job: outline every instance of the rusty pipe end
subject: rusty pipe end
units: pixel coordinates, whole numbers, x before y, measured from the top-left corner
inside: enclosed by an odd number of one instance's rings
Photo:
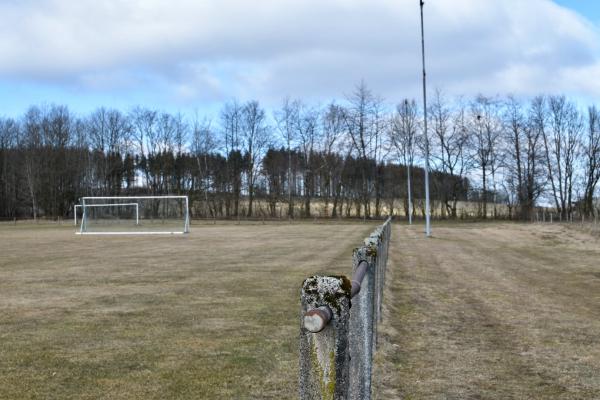
[[[327,325],[330,321],[333,315],[331,310],[326,306],[322,306],[308,311],[304,314],[303,321],[304,328],[313,333],[317,333],[323,330]]]

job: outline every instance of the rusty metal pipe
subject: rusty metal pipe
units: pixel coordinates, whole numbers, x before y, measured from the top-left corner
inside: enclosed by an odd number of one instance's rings
[[[351,289],[351,299],[360,292],[362,280],[363,280],[367,270],[368,266],[367,261],[363,260],[359,262],[359,263],[352,277],[351,284],[352,284]]]

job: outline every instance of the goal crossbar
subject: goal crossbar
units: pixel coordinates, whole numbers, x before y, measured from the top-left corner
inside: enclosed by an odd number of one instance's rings
[[[115,196],[83,197],[80,199],[85,200],[109,200],[113,199],[116,200],[139,199],[159,199],[157,200],[164,199],[188,199],[188,196],[172,195],[166,195],[164,196]]]

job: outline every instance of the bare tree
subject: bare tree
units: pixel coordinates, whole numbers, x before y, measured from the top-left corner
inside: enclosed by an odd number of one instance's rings
[[[438,89],[430,108],[430,115],[433,133],[432,142],[432,158],[437,170],[445,174],[456,175],[459,179],[434,179],[442,205],[442,212],[449,215],[453,218],[457,218],[457,205],[459,193],[462,188],[462,181],[470,166],[470,160],[466,150],[469,143],[468,127],[465,107],[463,103],[459,101],[459,106],[454,114],[441,93]]]
[[[102,107],[94,111],[88,119],[88,125],[90,141],[93,148],[104,153],[113,152],[122,152],[130,138],[131,128],[128,118],[119,111],[112,109],[107,109]]]
[[[292,143],[294,143],[295,137],[295,132],[294,127],[298,118],[298,101],[293,101],[286,97],[283,102],[281,109],[275,112],[274,116],[280,133],[286,144],[288,160],[287,177],[288,211],[288,218],[293,218],[294,214],[293,195],[293,182],[295,181],[292,177]]]
[[[24,166],[24,170],[28,192],[31,204],[31,211],[33,219],[37,221],[38,211],[37,196],[40,189],[41,156],[41,149],[43,144],[42,139],[42,132],[41,128],[42,114],[38,107],[30,107],[24,117],[22,125],[23,131],[20,138],[20,145],[25,149]]]
[[[72,143],[71,116],[67,107],[53,105],[43,113],[41,124],[44,147],[42,151],[43,156],[42,161],[42,170],[40,171],[44,188],[44,195],[45,211],[53,216],[63,215],[66,209],[70,208],[72,200],[66,198],[61,194],[71,190],[70,174],[69,170],[70,154],[67,150]]]
[[[243,119],[243,107],[236,99],[226,103],[221,111],[220,115],[221,135],[223,139],[225,152],[228,160],[227,165],[227,173],[229,184],[229,192],[225,202],[226,209],[228,216],[231,209],[234,216],[239,216],[239,207],[241,196],[242,179],[241,175],[243,167],[243,163],[241,151],[241,143]]]
[[[184,117],[179,111],[178,113],[174,115],[174,129],[175,127],[174,138],[175,150],[177,154],[181,154],[185,151],[186,142],[188,144],[189,126]]]
[[[411,225],[412,223],[413,210],[412,197],[411,168],[413,167],[417,137],[418,121],[416,101],[405,99],[402,103],[398,104],[392,121],[390,132],[390,142],[395,149],[401,162],[406,166],[407,174],[407,200],[405,212]]]
[[[210,190],[210,180],[208,160],[209,154],[212,151],[216,148],[216,139],[215,139],[212,127],[212,122],[206,118],[201,121],[196,114],[193,124],[192,150],[195,156],[196,164],[199,172],[202,172],[202,184],[204,195],[204,213],[207,218],[209,215],[209,203],[208,194]]]
[[[509,96],[505,104],[503,115],[505,154],[502,164],[506,171],[505,187],[508,192],[512,192],[520,209],[520,219],[529,220],[537,200],[542,193],[545,185],[544,172],[544,163],[542,143],[542,137],[545,125],[543,111],[540,107],[541,98],[534,99],[528,115],[523,114],[522,105],[516,98]]]
[[[523,219],[528,219],[529,208],[526,204],[524,168],[523,161],[523,151],[522,147],[523,137],[526,127],[521,105],[514,97],[510,96],[507,100],[504,112],[504,124],[505,140],[507,145],[506,152],[508,156],[505,164],[510,173],[508,183],[511,192],[516,194],[517,202],[521,207],[521,215]]]
[[[130,114],[130,119],[132,126],[132,137],[137,146],[137,152],[141,155],[146,155],[149,148],[146,143],[149,138],[154,136],[153,132],[154,130],[157,117],[157,113],[156,111],[140,107],[135,107]]]
[[[255,195],[255,186],[260,170],[260,161],[270,143],[270,129],[266,121],[266,114],[257,101],[249,101],[243,106],[242,111],[241,140],[247,162],[246,176],[247,180],[248,200],[248,206],[247,215],[251,217],[253,210],[253,203]]]
[[[156,137],[155,139],[158,152],[174,152],[176,148],[177,122],[176,118],[168,113],[162,113],[158,115],[156,130]]]
[[[311,198],[314,194],[314,176],[315,172],[313,166],[313,156],[315,151],[315,147],[320,139],[319,123],[319,113],[317,109],[308,107],[299,101],[297,104],[297,117],[294,124],[295,135],[298,139],[299,144],[303,157],[304,215],[306,217],[310,217],[311,213],[310,206],[311,202]]]
[[[325,209],[328,210],[329,198],[333,194],[332,215],[333,219],[338,216],[337,206],[340,202],[340,198],[342,190],[342,182],[341,175],[344,168],[344,164],[351,152],[351,146],[347,146],[347,139],[345,127],[345,110],[340,106],[332,102],[326,108],[322,115],[322,125],[321,150],[324,154],[324,162],[322,166],[326,173],[328,190],[325,200]],[[339,157],[340,152],[345,157]]]
[[[156,125],[158,113],[156,111],[139,107],[135,107],[130,114],[130,119],[132,126],[132,137],[136,144],[136,150],[140,157],[139,161],[141,165],[145,180],[143,181],[146,185],[149,181],[149,172],[146,164],[149,153],[155,153],[156,142],[154,139],[156,136]]]
[[[488,181],[491,176],[494,197],[497,191],[495,176],[497,168],[497,157],[498,145],[501,134],[501,126],[499,112],[498,102],[493,99],[479,95],[472,104],[473,130],[474,142],[473,140],[474,160],[481,171],[482,187],[481,201],[482,205],[482,218],[487,218],[487,209],[489,186]],[[494,216],[496,216],[495,197],[494,199]]]
[[[574,177],[583,126],[582,118],[576,107],[563,96],[550,96],[547,103],[548,111],[548,129],[543,130],[543,139],[549,180],[551,184],[552,195],[557,209],[563,219],[571,218],[573,207],[573,187]]]
[[[235,99],[226,103],[221,111],[220,116],[223,137],[224,141],[225,151],[228,155],[232,151],[240,150],[241,146],[242,115],[245,108]]]
[[[374,188],[374,180],[376,161],[374,166],[370,160],[376,159],[380,150],[383,128],[380,119],[382,117],[380,111],[382,101],[371,92],[363,81],[356,88],[352,95],[348,97],[349,105],[345,114],[346,118],[346,127],[354,150],[361,163],[360,174],[361,172],[361,193],[360,195],[365,217],[370,217],[370,198]],[[360,216],[360,209],[357,209],[358,216]]]
[[[588,108],[588,120],[587,133],[583,147],[584,160],[585,164],[584,173],[584,184],[583,207],[583,211],[590,216],[595,213],[593,201],[596,187],[600,178],[600,111],[594,106]]]

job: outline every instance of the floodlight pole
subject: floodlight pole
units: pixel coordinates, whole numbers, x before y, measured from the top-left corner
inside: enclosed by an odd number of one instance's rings
[[[408,205],[408,217],[409,225],[412,225],[413,201],[412,203],[411,177],[411,166],[413,162],[414,156],[413,148],[414,144],[412,133],[409,136],[409,146],[408,161],[405,157],[405,161],[407,161],[407,183]],[[409,106],[408,98],[404,100],[405,113],[408,114]]]
[[[426,80],[425,57],[424,32],[423,13],[424,0],[420,0],[421,31],[423,78],[423,102],[424,124],[425,155],[425,184],[426,210],[425,214],[426,220],[426,228],[425,232],[427,237],[431,237],[430,212],[430,204],[429,181],[429,144],[427,126],[427,113],[426,90]]]
[[[291,155],[291,143],[290,136],[289,127],[287,127],[287,121],[286,124],[287,141],[288,149],[288,205],[288,219],[290,223],[293,217],[292,189],[292,173],[291,164],[292,160]]]

